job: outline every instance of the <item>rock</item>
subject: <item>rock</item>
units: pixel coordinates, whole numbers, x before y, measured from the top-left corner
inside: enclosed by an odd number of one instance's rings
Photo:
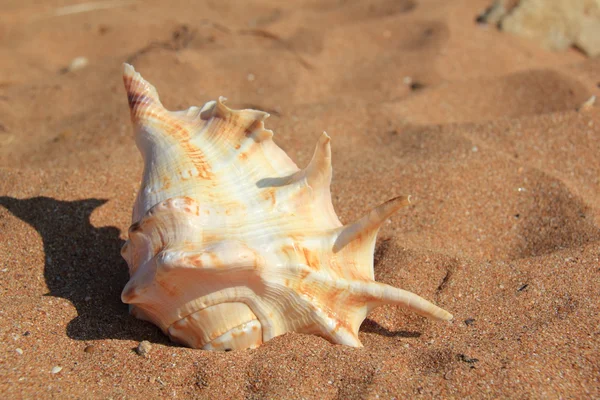
[[[593,108],[596,101],[596,96],[592,95],[589,99],[584,102],[580,107],[578,107],[577,111],[583,112],[587,112]],[[568,258],[564,260],[568,262],[572,261],[572,259]]]
[[[504,1],[500,1],[496,0],[488,9],[486,9],[483,13],[477,17],[476,22],[480,23],[484,23],[496,25],[499,24],[503,17],[506,15],[507,11],[504,5]]]
[[[576,46],[588,55],[593,56],[600,54],[600,0],[521,0],[517,2],[513,0],[496,0],[488,10],[478,17],[477,21],[499,25],[502,30],[535,40],[547,49],[557,51],[564,50],[572,46]]]
[[[61,69],[60,73],[66,73],[76,71],[82,69],[87,66],[89,62],[88,58],[82,56],[74,58],[67,67]]]
[[[143,340],[145,341],[140,342],[136,349],[137,354],[138,354],[145,357],[146,356],[148,355],[152,347],[151,343],[149,341]]]

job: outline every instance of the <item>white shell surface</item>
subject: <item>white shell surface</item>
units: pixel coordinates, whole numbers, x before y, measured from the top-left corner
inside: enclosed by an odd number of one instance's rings
[[[272,132],[263,128],[267,113],[254,110],[231,110],[223,104],[224,98],[182,111],[172,112],[163,108],[155,89],[127,64],[124,76],[137,143],[144,159],[142,183],[134,206],[132,227],[122,253],[128,263],[131,277],[122,294],[123,301],[132,305],[132,312],[136,317],[152,321],[174,340],[196,348],[227,350],[253,348],[274,337],[290,331],[320,335],[335,343],[359,347],[358,329],[370,309],[383,304],[398,304],[427,317],[443,320],[451,319],[452,315],[415,294],[373,281],[373,253],[377,231],[386,218],[409,203],[408,197],[397,197],[372,210],[364,218],[345,226],[341,224],[332,206],[330,193],[331,171],[330,137],[324,133],[318,141],[312,161],[303,171],[272,141]]]

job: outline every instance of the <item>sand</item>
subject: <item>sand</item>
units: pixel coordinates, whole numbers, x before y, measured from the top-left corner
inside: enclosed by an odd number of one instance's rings
[[[579,107],[593,95],[600,95],[600,62],[573,49],[553,54],[533,43],[474,21],[490,2],[486,0],[313,1],[196,2],[120,1],[93,3],[105,9],[67,8],[75,1],[4,1],[0,17],[0,392],[3,398],[389,399],[394,398],[600,398],[600,114],[598,106]],[[316,336],[285,334],[254,350],[216,353],[184,348],[169,342],[157,327],[130,317],[119,295],[129,276],[118,251],[125,240],[142,166],[134,141],[121,77],[123,61],[130,62],[157,87],[164,104],[171,109],[186,108],[225,95],[232,107],[255,107],[272,113],[266,127],[275,130],[275,140],[301,166],[307,165],[319,134],[325,129],[332,137],[334,175],[332,189],[334,206],[343,222],[351,222],[371,207],[399,194],[412,194],[414,205],[397,213],[380,232],[375,254],[375,279],[417,293],[451,311],[456,318],[447,324],[429,321],[391,306],[374,309],[361,328],[362,349],[334,345]],[[71,60],[84,56],[90,61],[82,69],[68,70]],[[142,340],[152,345],[142,356],[135,350]]]

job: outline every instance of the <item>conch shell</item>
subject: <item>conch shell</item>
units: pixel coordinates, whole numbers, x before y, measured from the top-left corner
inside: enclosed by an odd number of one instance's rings
[[[257,110],[232,110],[224,105],[224,98],[182,111],[167,111],[161,103],[156,89],[127,63],[124,68],[124,81],[135,131],[135,140],[144,160],[142,183],[133,209],[133,221],[122,254],[128,264],[131,278],[123,290],[122,301],[129,304],[131,313],[136,317],[156,324],[173,340],[194,348],[225,350],[254,348],[275,337],[291,331],[319,335],[334,343],[361,347],[357,331],[370,310],[384,304],[397,304],[424,316],[448,321],[453,315],[414,294],[373,280],[373,254],[377,233],[382,223],[397,210],[409,203],[408,197],[397,197],[375,208],[355,223],[341,225],[331,203],[330,184],[332,176],[330,138],[325,132],[320,138],[310,164],[302,171],[272,140],[272,131],[265,129],[263,121],[270,115]]]

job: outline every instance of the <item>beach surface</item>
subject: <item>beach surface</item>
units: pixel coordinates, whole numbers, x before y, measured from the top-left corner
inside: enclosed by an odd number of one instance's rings
[[[600,93],[600,61],[573,49],[554,54],[529,41],[475,21],[490,0],[249,1],[112,1],[83,3],[72,0],[3,1],[0,21],[0,392],[5,399],[50,398],[349,399],[460,398],[600,398],[600,108],[587,100]],[[167,109],[184,109],[225,95],[231,108],[256,108],[272,114],[265,126],[275,132],[274,140],[301,168],[308,164],[320,134],[325,130],[331,137],[334,176],[331,189],[334,206],[343,224],[357,219],[370,208],[400,194],[410,194],[414,204],[398,212],[380,231],[374,256],[376,279],[427,298],[455,315],[451,322],[430,321],[388,305],[372,311],[359,330],[363,349],[334,345],[320,337],[288,333],[252,350],[221,353],[190,349],[174,344],[154,325],[133,318],[119,297],[129,275],[119,250],[127,238],[134,198],[140,183],[143,162],[136,148],[122,78],[123,62],[131,63],[157,89]],[[151,342],[151,350],[143,357],[133,350],[144,340]]]

